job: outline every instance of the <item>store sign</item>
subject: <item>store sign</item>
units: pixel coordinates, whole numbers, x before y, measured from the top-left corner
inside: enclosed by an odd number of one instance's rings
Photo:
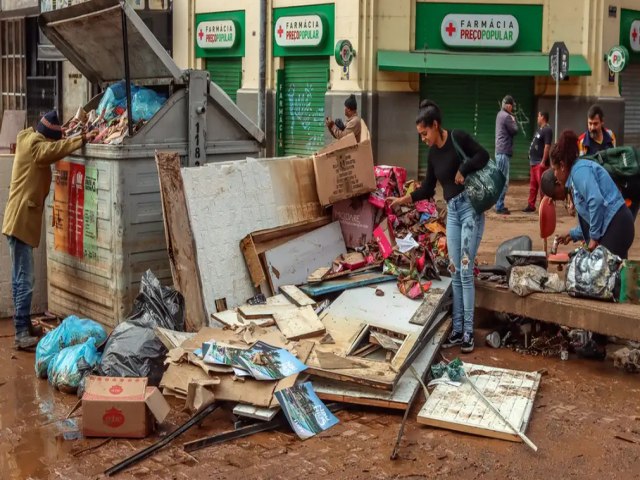
[[[441,26],[441,34],[443,42],[450,47],[489,48],[510,48],[517,42],[519,34],[519,25],[517,19],[511,15],[465,14],[449,14],[444,17]]]
[[[218,21],[207,21],[201,22],[197,25],[196,30],[197,45],[203,49],[224,49],[231,48],[235,45],[237,38],[237,29],[234,21],[230,20],[222,20]]]
[[[631,49],[635,52],[640,52],[640,20],[634,20],[631,25],[629,36],[629,44]]]
[[[622,71],[625,67],[627,63],[629,55],[628,51],[625,47],[621,46],[615,46],[610,49],[607,55],[607,60],[608,66],[611,72],[618,73]]]
[[[324,38],[324,29],[322,20],[319,15],[303,15],[299,16],[287,16],[281,17],[276,21],[274,33],[274,37],[277,45],[281,47],[311,47],[320,45]]]

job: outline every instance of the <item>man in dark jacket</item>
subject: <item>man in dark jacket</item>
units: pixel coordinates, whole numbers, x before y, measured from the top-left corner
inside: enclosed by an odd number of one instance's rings
[[[500,214],[509,215],[510,213],[504,202],[508,188],[510,163],[513,152],[513,140],[518,131],[518,125],[513,114],[515,102],[512,96],[506,95],[502,101],[502,107],[496,118],[495,141],[495,159],[498,167],[502,172],[506,179],[505,186],[496,204],[496,211]]]

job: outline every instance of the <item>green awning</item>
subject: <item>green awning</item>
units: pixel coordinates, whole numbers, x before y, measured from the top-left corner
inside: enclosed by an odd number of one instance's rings
[[[475,75],[543,76],[549,75],[548,61],[548,55],[536,52],[500,53],[482,53],[474,52],[456,53],[440,51],[423,51],[417,52],[379,50],[377,56],[379,70],[439,74]],[[579,54],[571,54],[569,64],[569,76],[590,76],[592,72],[585,57]]]

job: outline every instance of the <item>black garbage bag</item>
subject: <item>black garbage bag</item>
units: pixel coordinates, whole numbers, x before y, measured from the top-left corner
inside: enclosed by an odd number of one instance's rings
[[[102,376],[127,377],[148,377],[150,385],[159,385],[164,371],[163,363],[168,350],[157,337],[154,328],[159,327],[180,331],[184,331],[185,316],[184,297],[171,287],[163,287],[153,273],[149,270],[142,276],[140,291],[134,302],[134,307],[127,320],[117,326],[107,340],[98,372]]]

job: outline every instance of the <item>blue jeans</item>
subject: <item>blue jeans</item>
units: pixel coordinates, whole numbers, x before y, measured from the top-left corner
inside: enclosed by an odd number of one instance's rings
[[[498,169],[504,174],[506,181],[504,188],[496,204],[496,211],[504,210],[505,206],[504,202],[508,190],[509,178],[509,173],[511,156],[504,154],[496,154],[496,161]]]
[[[485,220],[484,215],[476,213],[468,199],[465,191],[447,202],[448,209],[447,216],[447,247],[450,260],[450,270],[452,274],[453,304],[453,333],[466,333],[473,334],[475,301],[474,270],[474,262],[483,233]]]
[[[12,296],[15,310],[14,319],[14,323],[16,335],[23,333],[28,333],[31,322],[30,317],[34,278],[33,248],[15,237],[7,236],[8,240],[12,265]]]

